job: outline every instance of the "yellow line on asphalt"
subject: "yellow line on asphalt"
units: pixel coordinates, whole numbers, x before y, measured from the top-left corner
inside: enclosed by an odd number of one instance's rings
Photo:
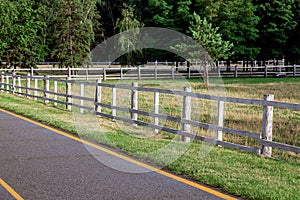
[[[22,116],[6,110],[4,110],[0,108],[0,112],[1,111],[8,114],[18,118],[37,125],[54,132],[58,134],[62,135],[71,139],[90,146],[121,159],[125,160],[139,166],[157,173],[188,185],[206,192],[221,198],[229,200],[238,200],[235,198],[210,188],[194,182],[181,177],[175,175],[157,168],[146,164],[131,158],[118,153],[101,146],[95,144],[79,138],[75,136],[65,132],[49,126]]]
[[[20,200],[25,200],[17,193],[16,192],[16,191],[7,184],[4,180],[0,178],[0,185],[2,185],[15,199]]]

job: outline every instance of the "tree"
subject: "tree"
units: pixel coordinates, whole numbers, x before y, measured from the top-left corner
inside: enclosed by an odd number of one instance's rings
[[[9,33],[8,27],[11,27],[14,19],[17,17],[17,12],[15,4],[9,0],[0,0],[0,16],[1,14],[0,23],[0,59],[8,46],[11,42],[11,39],[12,38],[8,37]]]
[[[115,29],[119,31],[120,33],[125,31],[134,30],[130,36],[126,34],[121,34],[119,40],[120,47],[122,51],[127,52],[125,51],[130,51],[120,58],[121,65],[125,65],[126,63],[129,67],[132,63],[134,66],[142,55],[142,50],[136,50],[132,52],[131,50],[135,49],[138,42],[138,36],[139,32],[138,28],[141,28],[145,25],[139,21],[135,14],[135,6],[124,4],[123,3],[122,15],[122,19],[117,20]]]
[[[45,22],[45,26],[42,27],[39,33],[39,37],[41,44],[45,47],[43,52],[41,52],[47,61],[51,61],[51,52],[53,49],[55,42],[55,38],[53,37],[55,22],[58,16],[58,14],[57,10],[59,10],[60,1],[58,0],[38,0],[40,1],[35,1],[35,3],[34,8],[38,10],[37,19],[39,21]]]
[[[149,0],[147,6],[143,12],[144,14],[144,19],[146,26],[151,27],[158,27],[170,29],[176,31],[183,33],[188,34],[188,29],[190,21],[193,19],[191,8],[192,4],[192,0]],[[161,50],[153,49],[147,49],[147,53],[151,55],[149,59],[157,58],[162,60],[163,59],[179,60],[184,61],[176,55],[172,53]]]
[[[300,40],[297,38],[300,38],[300,0],[295,0],[295,4],[294,4],[292,9],[294,14],[293,21],[297,24],[294,30],[293,30],[289,36],[288,41],[286,45],[285,52],[287,52],[286,54],[287,60],[288,60],[294,63],[291,64],[294,64],[300,61]]]
[[[259,17],[255,15],[256,7],[252,4],[252,0],[226,0],[224,1],[219,1],[215,7],[218,7],[217,12],[218,12],[217,17],[209,19],[216,26],[220,27],[220,32],[223,36],[223,38],[233,43],[232,51],[235,53],[229,58],[232,60],[244,59],[249,60],[254,60],[261,49],[254,43],[258,37],[258,32],[257,25],[259,21]]]
[[[174,12],[174,23],[176,27],[176,28],[172,29],[186,34],[188,33],[189,25],[190,21],[193,20],[193,16],[191,10],[192,1],[190,0],[178,0],[180,1],[176,1],[176,7]]]
[[[80,0],[61,0],[60,3],[60,7],[58,11],[58,15],[55,21],[54,38],[56,42],[54,48],[52,52],[52,56],[58,61],[59,61],[61,66],[76,67],[82,64],[88,56],[90,52],[91,45],[94,40],[94,27],[93,23],[97,16],[96,7],[96,0],[88,0],[84,1]]]
[[[26,66],[35,66],[39,61],[43,59],[42,54],[43,49],[45,48],[43,44],[40,43],[39,38],[39,32],[45,24],[42,22],[37,20],[36,15],[37,17],[38,10],[33,9],[33,1],[29,0],[13,1],[9,1],[1,0],[1,12],[8,12],[9,16],[4,13],[5,19],[1,21],[3,25],[1,29],[1,41],[3,41],[0,48],[2,52],[2,58],[13,66],[25,67]]]
[[[175,20],[173,14],[173,5],[169,4],[167,1],[163,0],[149,0],[148,2],[148,6],[145,11],[147,14],[148,18],[145,19],[145,22],[147,26],[154,27],[161,27],[170,29],[174,29],[175,25],[174,22]]]
[[[292,33],[295,28],[297,23],[293,19],[294,14],[292,8],[295,0],[253,0],[254,4],[258,7],[257,14],[261,19],[258,25],[260,32],[258,40],[256,40],[256,45],[261,48],[260,57],[261,59],[280,58],[285,54],[284,50],[286,47],[289,35]]]
[[[210,57],[215,61],[221,58],[226,59],[231,55],[231,50],[233,46],[233,44],[228,41],[223,41],[222,36],[218,31],[219,30],[218,28],[214,28],[210,22],[209,24],[206,18],[201,19],[199,15],[195,13],[193,14],[194,18],[194,22],[191,22],[190,30],[194,39],[195,40],[205,49]],[[205,65],[205,84],[207,88],[209,83],[208,70],[208,57],[205,56],[208,54],[204,54],[203,62]]]

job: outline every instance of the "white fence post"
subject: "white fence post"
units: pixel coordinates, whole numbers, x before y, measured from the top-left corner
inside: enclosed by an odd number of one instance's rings
[[[159,92],[154,92],[154,114],[159,114]],[[159,123],[159,118],[155,117],[154,118],[154,125],[157,125],[158,127]],[[155,129],[154,132],[157,133],[160,131],[157,129]]]
[[[88,65],[85,69],[86,77],[87,82],[89,79],[89,68],[87,67],[89,67]]]
[[[26,79],[26,97],[29,98],[30,96],[29,97],[30,93],[30,89],[31,85],[30,83],[31,83],[30,73],[28,73]]]
[[[141,69],[139,65],[138,67],[138,80],[142,79],[141,78]]]
[[[263,110],[262,129],[262,139],[268,141],[272,141],[272,136],[273,118],[273,107],[271,106],[264,106]],[[271,157],[272,155],[272,147],[262,145],[262,154],[267,157]],[[266,95],[264,95],[264,101],[273,101],[274,99],[274,95],[268,94]]]
[[[21,82],[21,78],[22,77],[18,76],[18,92],[20,97],[22,92],[21,88],[22,86]]]
[[[120,71],[120,79],[123,80],[123,68],[121,66]]]
[[[80,96],[83,97],[84,97],[84,84],[80,84]],[[85,106],[84,105],[84,100],[82,99],[80,99],[80,106]],[[80,113],[84,113],[84,109],[81,107],[80,109]]]
[[[171,68],[171,74],[173,81],[175,78],[175,69],[173,65]]]
[[[221,78],[221,71],[220,67],[217,67],[218,74],[218,78]]]
[[[155,73],[155,80],[157,80],[158,76],[157,72],[158,74],[157,69],[157,60],[155,63],[154,75]]]
[[[71,69],[72,68],[68,67],[68,77],[72,78],[71,77]]]
[[[31,70],[31,75],[33,78],[34,74],[33,67],[31,67],[30,72]]]
[[[100,114],[101,110],[101,106],[97,105],[96,105],[97,103],[101,103],[101,94],[102,90],[101,92],[102,89],[100,85],[99,84],[101,83],[101,79],[97,79],[96,82],[96,86],[95,99],[95,112],[99,112]]]
[[[38,85],[38,80],[36,77],[34,80],[34,89],[35,87],[34,94],[34,100],[37,100],[37,96],[38,92],[37,93]]]
[[[72,86],[70,81],[71,79],[71,77],[69,77],[67,78],[66,87],[66,104],[67,102],[66,107],[66,109],[70,111],[71,111],[72,107],[71,105],[72,101],[71,94],[72,96],[72,88],[71,88]]]
[[[138,91],[136,89],[132,89],[131,94],[131,109],[139,110],[138,109]],[[138,118],[138,117],[137,113],[135,113],[131,112],[131,119],[133,120],[137,120]],[[138,83],[137,82],[133,82],[132,85],[134,87],[138,87]],[[132,124],[135,125],[137,124]]]
[[[6,93],[9,93],[9,88],[10,90],[9,85],[9,77],[10,76],[6,75]]]
[[[16,74],[14,71],[12,74],[12,91],[14,95],[16,91]]]
[[[264,70],[265,70],[264,75],[265,78],[269,77],[268,76],[268,69],[267,65],[265,65]]]
[[[107,69],[103,68],[103,79],[105,82],[106,78],[106,70]]]
[[[48,92],[49,90],[49,76],[44,76],[44,102],[45,104],[49,103],[49,99],[48,101],[49,98],[49,94]]]
[[[235,65],[235,69],[234,76],[236,78],[238,78],[238,70],[237,65]]]
[[[117,98],[116,100],[117,96],[117,91],[115,87],[113,87],[112,90],[112,106],[114,106],[115,107],[117,102]],[[116,117],[116,109],[114,108],[112,108],[112,116],[115,117]]]
[[[54,81],[54,94],[55,92],[54,96],[54,100],[57,101],[57,94],[58,92],[57,81]],[[57,106],[59,104],[56,102],[54,102],[54,106]]]
[[[223,127],[224,123],[224,101],[218,101],[218,125],[219,127]],[[223,139],[223,132],[219,130],[217,132],[217,139],[220,141],[224,140]]]
[[[189,96],[183,96],[183,105],[182,114],[182,118],[186,120],[190,120],[191,118],[191,97]],[[191,129],[191,125],[190,124],[182,123],[182,131],[190,133]],[[185,136],[182,136],[182,141],[185,142],[190,142],[190,138]],[[184,91],[186,92],[190,92],[192,91],[191,87],[184,87]]]
[[[294,63],[293,68],[293,77],[296,77],[296,65]]]
[[[5,90],[4,89],[4,81],[5,77],[4,76],[4,72],[1,72],[1,91]]]

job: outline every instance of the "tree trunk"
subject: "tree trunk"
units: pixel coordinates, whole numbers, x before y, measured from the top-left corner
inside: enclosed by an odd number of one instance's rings
[[[205,60],[205,77],[204,75],[205,82],[205,86],[208,90],[209,82],[209,75],[208,66]]]
[[[206,75],[205,80],[205,86],[208,90],[209,81],[208,68],[208,66],[206,66],[205,71],[205,77]]]

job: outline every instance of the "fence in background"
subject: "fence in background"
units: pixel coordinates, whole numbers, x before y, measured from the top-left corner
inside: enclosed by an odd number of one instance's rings
[[[102,83],[100,79],[90,82],[81,82],[73,80],[69,77],[65,80],[51,78],[47,76],[43,77],[14,75],[1,73],[0,91],[25,96],[28,98],[41,99],[46,103],[52,102],[56,106],[59,104],[65,105],[67,110],[72,110],[72,107],[80,108],[80,112],[91,111],[96,115],[133,124],[137,125],[150,127],[156,131],[160,130],[175,134],[180,134],[187,143],[191,138],[213,144],[222,146],[270,156],[272,155],[272,148],[277,148],[298,153],[300,153],[300,147],[276,142],[272,141],[273,108],[282,108],[300,111],[300,104],[293,104],[273,101],[274,95],[265,95],[263,100],[257,100],[238,98],[214,96],[203,94],[193,93],[189,87],[185,87],[183,91],[179,91],[151,88],[139,87],[136,82],[131,85],[114,85]],[[223,126],[224,116],[224,104],[229,102],[241,104],[261,106],[263,112],[262,123],[262,132],[258,133],[234,129]],[[213,124],[204,123],[199,121],[191,120],[191,106],[192,98],[201,99],[217,102],[218,108],[218,124]],[[159,113],[160,94],[165,94],[183,97],[182,110],[182,117],[175,117]],[[223,141],[222,136],[223,132],[235,135],[252,138],[256,139],[261,148],[255,148],[243,145]],[[154,94],[154,99],[153,103],[154,109],[150,112],[146,112],[138,109],[138,91],[148,92]],[[131,93],[131,107],[121,107],[116,104],[117,94],[117,90],[126,90]],[[190,132],[191,126],[214,130],[217,134],[217,138],[210,138],[205,136],[195,135]],[[102,88],[110,88],[112,93],[110,104],[101,102]],[[165,126],[159,125],[159,120],[167,120],[180,123],[182,129],[176,129]],[[93,98],[84,96],[84,88],[88,86],[94,87],[95,95]],[[72,94],[72,88],[76,84],[80,84],[80,95]],[[147,116],[153,118],[153,123],[146,122],[139,119],[139,115]],[[118,116],[116,111],[121,111],[131,113],[130,118],[126,118],[122,116]],[[65,92],[61,93],[58,92],[58,83],[65,85]],[[103,112],[102,108],[110,109],[111,113]],[[50,81],[54,86],[53,91],[50,91]],[[86,102],[90,102],[94,106],[88,106]],[[74,103],[74,99],[80,102],[81,103]]]
[[[13,69],[0,69],[0,73],[2,71],[8,73],[16,72],[18,74],[24,74],[30,73],[31,76],[40,75],[49,75],[50,77],[61,78],[70,77],[76,79],[86,79],[84,80],[97,79],[107,80],[112,79],[127,79],[131,80],[150,79],[173,79],[188,78],[186,79],[195,78],[203,78],[203,68],[193,64],[191,67],[181,66],[153,65],[155,66],[149,66],[130,68],[114,68],[110,67],[86,68],[45,68]],[[210,69],[209,74],[210,77],[236,78],[249,77],[287,77],[300,77],[300,66],[296,65],[292,65],[288,66],[273,66],[251,67],[242,67],[238,66],[224,67],[215,67]]]

